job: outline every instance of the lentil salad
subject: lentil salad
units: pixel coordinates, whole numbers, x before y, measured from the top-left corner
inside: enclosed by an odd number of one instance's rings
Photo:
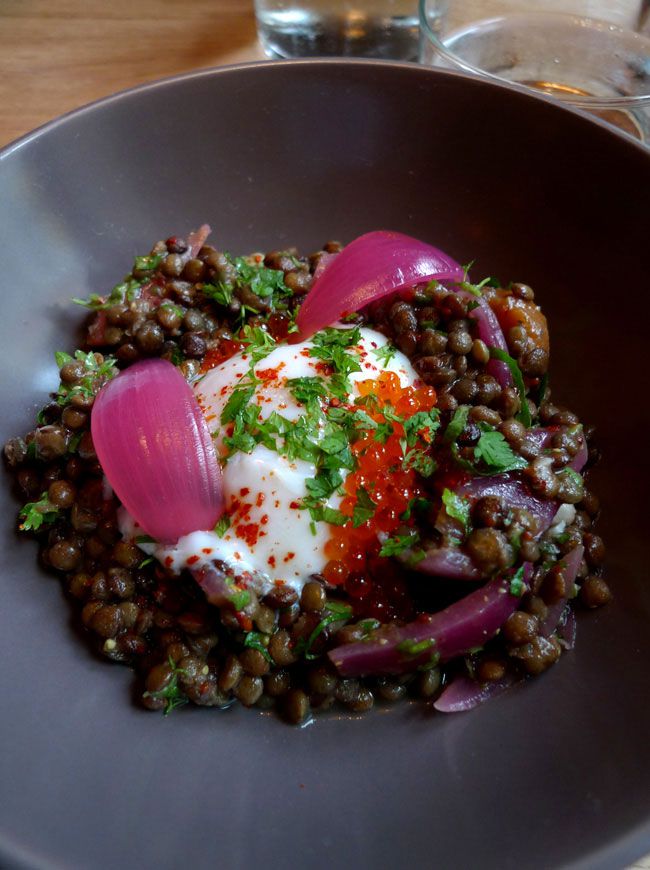
[[[207,577],[168,563],[120,519],[120,504],[107,488],[90,431],[91,410],[100,388],[139,360],[168,359],[193,384],[240,356],[260,354],[257,368],[292,337],[296,316],[320,266],[342,250],[334,241],[307,258],[292,249],[236,259],[207,245],[172,237],[157,244],[107,296],[82,300],[91,310],[83,350],[57,356],[61,384],[30,433],[7,443],[4,453],[26,502],[20,514],[20,527],[38,537],[43,562],[60,574],[96,649],[108,659],[135,667],[146,708],[168,711],[187,703],[225,708],[234,702],[277,710],[290,722],[302,723],[311,712],[340,704],[355,713],[409,696],[435,700],[440,709],[466,709],[517,680],[547,670],[573,642],[573,602],[596,608],[611,598],[602,574],[605,546],[592,527],[599,511],[598,499],[585,488],[582,470],[596,459],[590,432],[571,411],[553,402],[547,378],[549,353],[547,325],[528,285],[421,283],[374,302],[337,324],[317,332],[305,350],[317,374],[296,378],[295,399],[305,409],[315,402],[340,450],[318,455],[317,472],[293,509],[324,535],[322,566],[294,583],[242,584],[235,571],[235,590],[247,596],[216,603]],[[513,608],[484,642],[458,649],[432,619],[465,601],[470,609],[491,585]],[[494,374],[494,356],[472,317],[480,298],[496,313],[508,349],[495,356],[514,376],[504,384]],[[268,438],[258,419],[244,420],[245,405],[228,423],[223,463]],[[407,383],[390,366],[402,357],[415,379]],[[289,431],[274,431],[273,452],[284,454]],[[370,360],[370,375],[340,386]],[[228,575],[229,565],[216,561],[212,570]],[[391,653],[377,664],[380,649]],[[337,508],[327,499],[338,493]]]

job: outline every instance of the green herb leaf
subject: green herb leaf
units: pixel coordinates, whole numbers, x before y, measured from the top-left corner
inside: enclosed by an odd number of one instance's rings
[[[342,526],[346,524],[350,518],[338,510],[325,505],[305,505],[308,507],[312,520],[316,522],[322,521],[337,526]]]
[[[406,453],[402,461],[402,469],[407,470],[412,469],[419,473],[422,477],[428,478],[433,474],[436,469],[437,465],[433,458],[421,450],[414,448]]]
[[[397,348],[388,343],[371,351],[375,357],[376,356],[377,360],[383,364],[384,368],[388,366],[390,362],[395,356],[397,352]]]
[[[311,340],[318,347],[339,347],[344,348],[356,345],[359,343],[361,336],[359,327],[354,327],[350,329],[345,329],[334,327],[327,327],[314,334]]]
[[[471,507],[469,499],[459,495],[451,490],[444,488],[442,495],[442,501],[446,512],[448,516],[460,522],[465,536],[470,532],[470,517]]]
[[[526,460],[513,452],[503,435],[497,431],[488,431],[482,433],[474,450],[475,461],[482,460],[489,468],[491,472],[500,473],[525,468],[528,464]]]
[[[249,631],[244,638],[244,647],[247,647],[255,649],[260,652],[269,663],[274,664],[273,660],[267,648],[268,641],[268,637],[256,631]]]
[[[149,697],[164,700],[165,704],[163,712],[165,716],[169,715],[172,711],[188,703],[188,698],[181,690],[178,684],[178,674],[186,674],[185,670],[177,667],[173,659],[169,656],[169,664],[172,671],[171,678],[167,685],[161,690],[152,692],[146,691],[143,695],[144,699]]]
[[[240,340],[247,345],[246,351],[250,354],[253,365],[260,361],[270,354],[276,347],[277,343],[270,333],[261,327],[257,326],[253,327],[246,325],[242,330]]]
[[[339,471],[334,469],[330,470],[326,469],[319,472],[315,478],[310,478],[305,481],[306,488],[310,496],[317,500],[326,499],[343,483],[343,478]]]
[[[403,534],[399,534],[384,541],[379,553],[379,557],[391,557],[399,555],[409,548],[413,545],[419,542],[419,535],[416,530],[412,530]]]
[[[263,299],[276,296],[280,297],[292,295],[284,280],[284,272],[280,270],[269,269],[261,263],[257,264],[242,257],[238,257],[233,260],[237,273],[237,283],[240,287],[247,286],[257,296]]]
[[[241,611],[250,603],[251,597],[247,589],[236,589],[228,596],[228,600],[236,611]]]
[[[146,535],[139,535],[135,537],[135,544],[144,544],[157,543],[154,538],[150,536],[145,534]]]
[[[159,266],[163,259],[162,255],[156,254],[151,254],[143,256],[136,256],[134,262],[133,270],[144,271],[153,271]]]
[[[548,391],[549,377],[548,372],[545,372],[543,376],[541,377],[538,389],[537,400],[537,406],[539,407],[545,399]]]
[[[436,408],[428,411],[420,411],[404,421],[403,425],[405,430],[407,445],[412,448],[420,438],[428,444],[433,441],[440,424],[439,419],[439,412]]]
[[[323,380],[317,376],[305,377],[295,378],[287,380],[287,385],[294,398],[300,403],[305,404],[316,398],[323,398],[327,396],[327,392]]]
[[[422,513],[428,510],[431,506],[431,502],[424,498],[411,498],[408,503],[406,510],[401,514],[400,519],[407,522],[411,517],[414,511]]]
[[[49,501],[47,491],[44,491],[38,501],[25,504],[18,514],[21,521],[19,528],[22,531],[38,531],[43,524],[49,524],[55,521],[59,515],[59,509]]]
[[[513,575],[510,581],[510,594],[517,597],[522,597],[526,588],[524,580],[524,567],[522,564]]]
[[[66,364],[75,360],[70,354],[56,350],[55,355],[55,360],[57,365],[59,369],[63,367]]]
[[[397,645],[397,650],[403,658],[411,659],[416,658],[435,647],[435,640],[431,638],[416,642],[411,639],[406,639]]]
[[[234,297],[234,291],[232,286],[223,282],[215,284],[203,284],[202,288],[202,292],[205,297],[225,307],[229,306],[232,302]]]
[[[143,284],[147,283],[149,279],[145,277],[140,279],[135,278],[129,275],[121,282],[114,286],[107,298],[92,293],[88,299],[73,298],[72,302],[96,311],[108,309],[117,304],[121,304],[127,302],[131,302],[140,297]]]
[[[110,356],[97,356],[92,352],[77,350],[73,357],[60,351],[55,354],[55,359],[59,368],[68,363],[74,361],[82,363],[83,373],[80,379],[74,384],[60,383],[56,395],[57,402],[61,407],[66,406],[76,394],[90,399],[95,396],[106,382],[115,376],[118,372],[116,359]]]
[[[326,433],[323,438],[319,441],[318,445],[326,454],[337,454],[348,446],[348,439],[344,431],[338,428],[335,428],[330,425],[326,427]]]
[[[516,361],[505,351],[499,348],[490,347],[490,357],[499,360],[507,365],[520,398],[520,409],[516,417],[526,428],[530,427],[532,421],[529,407],[527,401],[525,385],[521,371]]]
[[[248,403],[255,392],[255,387],[239,387],[234,390],[228,399],[221,413],[220,420],[221,424],[224,424],[235,421],[237,417]]]
[[[351,606],[339,602],[329,601],[324,608],[325,616],[312,631],[307,640],[297,645],[294,651],[297,655],[304,654],[306,660],[314,660],[319,657],[310,651],[315,641],[330,624],[341,622],[345,622],[351,618],[353,611]]]
[[[447,427],[444,434],[444,440],[449,443],[456,441],[466,427],[470,410],[470,406],[466,405],[460,405],[455,411],[452,418]]]
[[[355,529],[373,517],[377,507],[376,503],[370,498],[370,496],[364,487],[359,487],[356,492],[356,503],[353,509],[353,525]]]
[[[220,538],[224,538],[223,537],[230,527],[231,523],[230,517],[228,515],[224,514],[217,522],[214,527],[214,531]]]

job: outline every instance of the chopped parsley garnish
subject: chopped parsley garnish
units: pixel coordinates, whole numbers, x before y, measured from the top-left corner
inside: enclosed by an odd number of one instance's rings
[[[548,389],[549,377],[548,372],[545,372],[543,376],[541,377],[538,389],[537,399],[537,403],[538,407],[542,404],[546,397]]]
[[[397,645],[397,651],[405,658],[411,659],[416,658],[435,647],[435,640],[431,638],[418,641],[411,639],[406,639]]]
[[[234,273],[233,279],[204,284],[202,290],[204,296],[222,306],[229,307],[240,289],[247,288],[266,303],[271,310],[287,310],[289,301],[292,294],[285,284],[283,271],[270,269],[250,258],[242,257],[232,258],[229,254],[224,254]],[[240,310],[240,323],[244,323],[247,312],[258,313],[258,307],[242,304]]]
[[[383,365],[385,369],[395,356],[398,350],[392,345],[388,343],[380,347],[373,349],[372,353]]]
[[[359,327],[348,328],[326,327],[314,335],[311,339],[315,347],[310,350],[310,355],[325,359],[329,359],[329,352],[323,354],[313,352],[318,348],[324,349],[337,347],[344,348],[356,345],[359,343],[361,336]]]
[[[79,395],[85,398],[93,398],[104,384],[118,373],[115,358],[108,356],[104,357],[98,354],[76,350],[74,356],[60,351],[55,353],[55,359],[59,370],[68,363],[76,361],[82,363],[84,370],[83,376],[74,385],[60,382],[56,395],[57,403],[61,406],[66,406],[75,395]]]
[[[313,346],[308,352],[311,357],[322,359],[332,366],[335,374],[330,380],[330,390],[339,398],[346,399],[350,391],[350,386],[347,376],[353,372],[362,371],[361,366],[356,356],[348,352],[346,348],[357,345],[361,338],[359,327],[354,327],[350,329],[343,329],[332,327],[328,327],[315,334],[312,338]]]
[[[233,593],[229,595],[228,599],[235,611],[241,611],[250,603],[251,599],[250,593],[245,589],[236,589]]]
[[[446,487],[442,494],[442,501],[446,512],[448,516],[460,522],[464,535],[468,534],[470,530],[470,517],[471,507],[469,499],[459,495]]]
[[[246,351],[250,354],[252,362],[251,371],[250,373],[252,377],[252,367],[271,353],[277,345],[275,339],[264,329],[258,326],[252,327],[247,325],[243,327],[240,336],[240,341],[246,344]]]
[[[169,665],[171,669],[171,677],[168,683],[163,689],[152,692],[146,691],[143,695],[144,698],[151,698],[163,700],[165,704],[163,711],[165,716],[169,715],[173,710],[188,703],[188,698],[182,691],[178,684],[178,675],[187,673],[182,669],[177,667],[170,655],[169,660]]]
[[[236,387],[229,397],[220,415],[220,423],[224,424],[235,421],[249,402],[255,391],[255,386]]]
[[[526,588],[524,580],[524,567],[522,564],[513,575],[510,581],[510,594],[517,597],[521,597],[524,593]]]
[[[311,518],[315,522],[323,521],[332,525],[343,526],[348,522],[350,518],[338,510],[325,505],[318,504],[312,505],[304,505],[308,507]]]
[[[353,509],[353,515],[352,519],[354,528],[358,528],[373,517],[377,507],[376,503],[372,500],[369,494],[365,488],[359,487],[356,492],[356,503]]]
[[[317,500],[326,499],[334,493],[343,482],[343,478],[339,471],[335,469],[322,469],[315,478],[310,478],[306,480],[306,486],[309,496]]]
[[[465,429],[468,419],[470,410],[470,406],[466,405],[460,405],[454,412],[452,418],[447,427],[444,434],[444,440],[447,442],[455,442]]]
[[[160,310],[168,311],[180,318],[182,318],[184,314],[184,309],[177,305],[169,301],[164,301],[160,306]]]
[[[142,286],[150,281],[147,277],[138,279],[128,275],[124,280],[113,287],[108,297],[105,298],[96,294],[91,294],[88,299],[74,298],[71,301],[75,304],[81,305],[96,311],[105,310],[114,306],[114,305],[133,302],[140,297],[142,290]]]
[[[402,461],[402,469],[405,470],[413,469],[423,477],[430,477],[436,469],[437,466],[435,460],[425,452],[414,447],[406,453]]]
[[[420,411],[403,421],[407,444],[410,448],[417,444],[418,438],[428,443],[432,443],[439,426],[439,412],[436,408],[428,411]]]
[[[499,348],[490,347],[490,357],[504,363],[510,371],[515,386],[519,394],[520,400],[520,409],[515,418],[519,421],[528,429],[531,425],[532,421],[526,395],[526,388],[521,371],[516,361],[505,351]]]
[[[313,630],[307,639],[301,639],[296,645],[294,652],[298,655],[304,654],[305,659],[313,660],[319,657],[311,652],[314,642],[323,632],[329,625],[339,622],[345,622],[350,619],[353,613],[352,607],[343,603],[334,601],[328,601],[325,606],[324,611],[325,615],[323,618]]]
[[[229,306],[232,302],[234,297],[234,291],[232,287],[222,282],[215,284],[203,284],[202,288],[202,292],[205,297],[225,307]]]
[[[385,540],[379,552],[379,557],[393,557],[401,554],[415,544],[419,542],[419,535],[416,530],[411,530],[403,534],[399,534]]]
[[[144,535],[139,535],[135,537],[135,544],[147,544],[156,543],[155,539],[149,535],[143,534]]]
[[[527,461],[513,452],[502,433],[495,431],[483,431],[474,450],[475,461],[482,460],[488,468],[491,473],[502,473],[527,467]]]
[[[260,652],[269,663],[273,664],[273,660],[267,648],[268,642],[268,638],[267,636],[255,631],[249,631],[244,638],[244,647],[255,649]]]
[[[232,262],[236,269],[237,275],[236,281],[239,286],[247,286],[254,294],[263,299],[267,299],[276,295],[281,296],[290,296],[291,292],[284,282],[284,271],[266,268],[262,263],[258,264],[250,262],[246,257],[236,257]]]
[[[414,511],[421,513],[427,511],[431,506],[431,502],[425,498],[420,497],[416,498],[413,498],[409,500],[407,508],[400,517],[401,520],[408,521],[411,517]]]
[[[311,377],[307,376],[290,379],[286,383],[290,391],[296,400],[302,404],[306,404],[311,400],[315,398],[323,398],[327,396],[327,391],[323,379],[317,376]]]
[[[223,537],[230,527],[231,521],[229,515],[223,515],[217,522],[214,528],[214,532],[221,538]]]
[[[148,254],[150,255],[138,256],[135,257],[133,269],[140,271],[153,271],[159,266],[163,258],[161,254]]]
[[[19,513],[19,518],[21,522],[19,527],[21,531],[36,531],[40,529],[43,524],[49,524],[55,521],[59,515],[59,509],[49,501],[46,490],[37,502],[26,503]]]

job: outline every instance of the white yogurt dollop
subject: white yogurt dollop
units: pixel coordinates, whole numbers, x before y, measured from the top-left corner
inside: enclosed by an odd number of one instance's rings
[[[227,461],[223,469],[225,504],[230,526],[221,537],[214,531],[196,531],[180,539],[175,546],[140,545],[165,566],[177,572],[185,568],[201,568],[219,559],[233,566],[235,573],[251,572],[264,588],[280,580],[299,591],[311,574],[321,572],[327,561],[323,548],[330,536],[330,526],[324,522],[313,523],[309,511],[300,508],[300,500],[307,494],[305,481],[316,474],[315,465],[302,459],[290,460],[259,443],[250,453],[236,452]],[[305,413],[305,408],[293,396],[287,385],[289,379],[322,375],[323,361],[308,354],[313,341],[293,345],[281,344],[253,367],[258,380],[250,402],[260,406],[260,419],[265,420],[274,411],[293,422]],[[221,425],[221,413],[233,392],[250,370],[250,357],[244,350],[206,373],[193,387],[220,456],[225,457],[227,450],[223,440],[229,428]],[[370,328],[360,328],[360,343],[345,349],[357,357],[362,370],[349,375],[352,390],[351,399],[359,395],[356,383],[375,378],[384,371],[394,372],[404,387],[417,384],[417,375],[406,356],[396,351],[387,361],[373,352],[387,344],[386,337]],[[125,535],[138,535],[131,519],[122,512],[121,528]],[[336,509],[341,499],[334,494],[326,504]]]

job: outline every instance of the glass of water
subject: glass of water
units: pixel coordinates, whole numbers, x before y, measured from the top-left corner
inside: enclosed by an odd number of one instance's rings
[[[255,0],[258,34],[267,54],[274,57],[343,56],[370,57],[416,61],[418,53],[418,33],[417,0],[303,0]]]
[[[627,133],[650,144],[650,3],[646,0],[420,0],[420,62],[456,69],[542,91],[595,114]]]

